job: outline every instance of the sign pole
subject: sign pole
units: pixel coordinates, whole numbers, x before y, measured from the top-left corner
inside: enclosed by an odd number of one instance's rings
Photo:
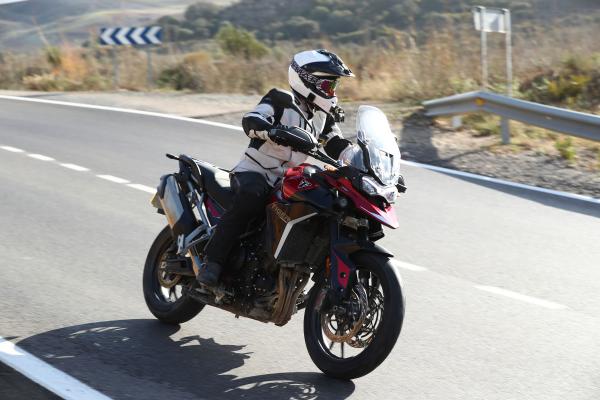
[[[506,34],[506,57],[507,79],[507,95],[512,98],[513,92],[513,76],[512,53],[512,33],[511,18],[511,14],[509,9],[503,9],[504,13],[505,20]]]
[[[148,89],[152,89],[153,85],[153,72],[152,57],[151,48],[147,48],[149,49],[146,49],[147,59],[147,85]]]
[[[510,10],[507,9],[503,9],[506,40],[506,58],[507,94],[511,98],[513,93],[512,88],[513,81],[512,60],[512,36],[511,17]],[[502,118],[501,123],[502,143],[505,145],[510,144],[510,120],[506,118]]]
[[[113,72],[113,87],[115,90],[118,89],[119,85],[119,62],[116,47],[112,49]]]
[[[478,7],[479,11],[481,31],[481,54],[482,76],[482,90],[487,92],[488,84],[488,73],[487,50],[487,33],[485,27],[485,13],[486,7]]]

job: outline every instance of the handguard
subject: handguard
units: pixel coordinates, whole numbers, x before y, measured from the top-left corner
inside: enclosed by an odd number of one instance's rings
[[[317,142],[313,135],[301,128],[297,127],[278,126],[278,127],[271,129],[268,134],[270,139],[275,143],[284,146],[289,146],[295,151],[305,153],[309,153],[317,147]]]

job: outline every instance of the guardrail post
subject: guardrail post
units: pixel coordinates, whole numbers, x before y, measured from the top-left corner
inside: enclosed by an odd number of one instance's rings
[[[505,144],[510,144],[510,120],[506,118],[502,117],[501,122],[502,144],[507,145]]]
[[[452,117],[452,121],[451,125],[454,130],[459,129],[461,128],[463,124],[462,121],[462,117],[461,115],[457,115]]]

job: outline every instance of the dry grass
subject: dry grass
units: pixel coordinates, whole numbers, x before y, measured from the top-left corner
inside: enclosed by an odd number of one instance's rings
[[[248,61],[226,55],[214,43],[208,42],[193,45],[194,51],[177,44],[166,45],[153,55],[154,87],[161,83],[166,90],[173,84],[168,72],[176,72],[183,81],[179,87],[201,92],[261,93],[273,86],[286,86],[290,54],[311,47],[325,47],[339,53],[355,71],[357,78],[344,80],[339,95],[349,100],[399,101],[409,103],[479,88],[480,67],[479,38],[476,32],[456,30],[432,33],[427,42],[418,45],[407,35],[399,34],[395,45],[386,47],[374,46],[338,45],[326,42],[278,43],[267,56],[259,60]],[[85,49],[61,47],[59,65],[50,64],[44,52],[24,55],[5,53],[0,56],[0,88],[24,88],[44,90],[100,90],[112,88],[113,72],[112,60],[108,49],[94,47]],[[567,56],[586,57],[600,52],[600,42],[592,39],[591,28],[562,28],[559,33],[546,32],[528,36],[527,40],[515,36],[515,85],[542,71],[559,65]],[[120,88],[132,90],[147,90],[146,73],[147,64],[145,51],[129,48],[117,49],[119,62]],[[504,90],[504,65],[503,36],[490,34],[490,78],[492,86],[498,90]]]

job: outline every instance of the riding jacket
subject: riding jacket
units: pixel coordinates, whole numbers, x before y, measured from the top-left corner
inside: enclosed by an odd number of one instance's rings
[[[278,125],[301,127],[311,133],[311,129],[297,112],[290,108],[279,107],[272,102],[269,91],[254,109],[243,117],[242,124],[245,133],[250,139],[249,145],[241,159],[233,169],[232,173],[248,171],[258,172],[264,175],[270,185],[274,186],[281,179],[288,168],[292,168],[306,161],[308,156],[302,153],[294,151],[289,147],[276,144],[270,140],[268,134],[270,129]],[[321,111],[315,111],[296,95],[295,100],[298,106],[312,123],[319,134],[312,134],[330,157],[337,159],[342,152],[351,142],[343,138],[341,131],[332,116]]]

